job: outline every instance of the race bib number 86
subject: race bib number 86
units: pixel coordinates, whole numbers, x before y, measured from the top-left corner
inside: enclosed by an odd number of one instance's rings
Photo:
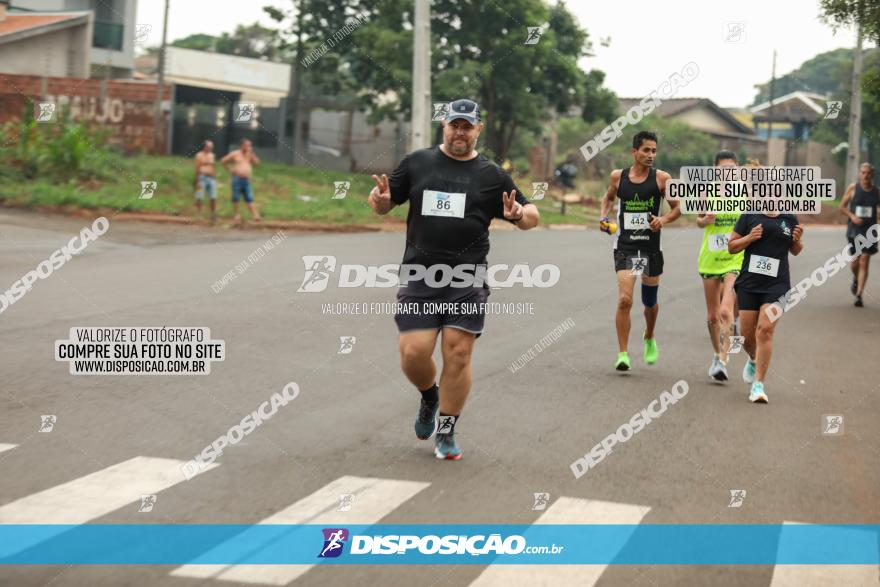
[[[466,193],[455,193],[443,192],[432,190],[424,190],[422,202],[422,215],[463,218],[465,209]]]

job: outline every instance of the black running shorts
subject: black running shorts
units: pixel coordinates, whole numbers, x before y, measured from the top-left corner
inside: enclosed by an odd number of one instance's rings
[[[397,295],[398,311],[395,315],[395,321],[400,333],[418,330],[437,330],[447,327],[455,328],[472,333],[479,337],[483,331],[486,313],[485,308],[490,290],[481,287],[471,288],[465,293],[447,288],[440,290],[431,297],[412,296],[400,290]]]
[[[642,258],[646,259],[642,274],[643,276],[652,277],[660,276],[663,272],[664,261],[662,251],[643,251],[618,248],[613,251],[615,271],[632,271],[636,263],[643,263],[632,259]]]
[[[759,311],[762,305],[776,303],[780,301],[781,297],[785,303],[784,298],[789,290],[781,288],[771,292],[756,292],[745,290],[744,288],[735,286],[736,297],[740,311]]]

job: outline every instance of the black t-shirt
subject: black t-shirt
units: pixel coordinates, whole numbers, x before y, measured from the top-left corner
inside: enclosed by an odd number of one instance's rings
[[[792,234],[794,227],[799,224],[796,216],[789,214],[781,214],[775,217],[770,217],[763,214],[742,214],[733,229],[738,235],[745,236],[758,224],[764,225],[761,239],[751,244],[745,249],[741,273],[737,278],[734,286],[756,293],[783,293],[790,290],[789,249],[793,241]]]
[[[516,199],[522,206],[529,203],[508,173],[482,155],[467,161],[455,160],[442,153],[439,146],[413,151],[403,159],[389,178],[389,184],[392,202],[399,205],[409,201],[407,220],[407,242],[402,263],[425,265],[445,264],[453,267],[461,264],[486,265],[489,248],[488,228],[493,218],[503,218],[503,192],[516,190]]]

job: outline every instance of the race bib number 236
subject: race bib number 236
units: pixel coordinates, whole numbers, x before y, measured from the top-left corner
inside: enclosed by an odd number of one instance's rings
[[[443,192],[432,190],[424,190],[422,201],[422,215],[445,217],[463,218],[465,210],[466,193],[457,193]]]
[[[763,274],[772,277],[777,277],[779,268],[780,261],[775,258],[757,255],[752,255],[750,258],[748,270],[753,273]]]

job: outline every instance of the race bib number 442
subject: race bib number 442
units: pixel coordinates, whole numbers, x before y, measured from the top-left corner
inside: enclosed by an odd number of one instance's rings
[[[629,230],[643,230],[649,228],[648,213],[624,213],[624,229]]]
[[[422,215],[463,218],[465,209],[466,193],[455,193],[443,192],[432,190],[424,190],[422,202]]]
[[[777,277],[780,261],[777,259],[769,257],[757,255],[751,255],[749,263],[749,272],[761,274],[773,277]]]

